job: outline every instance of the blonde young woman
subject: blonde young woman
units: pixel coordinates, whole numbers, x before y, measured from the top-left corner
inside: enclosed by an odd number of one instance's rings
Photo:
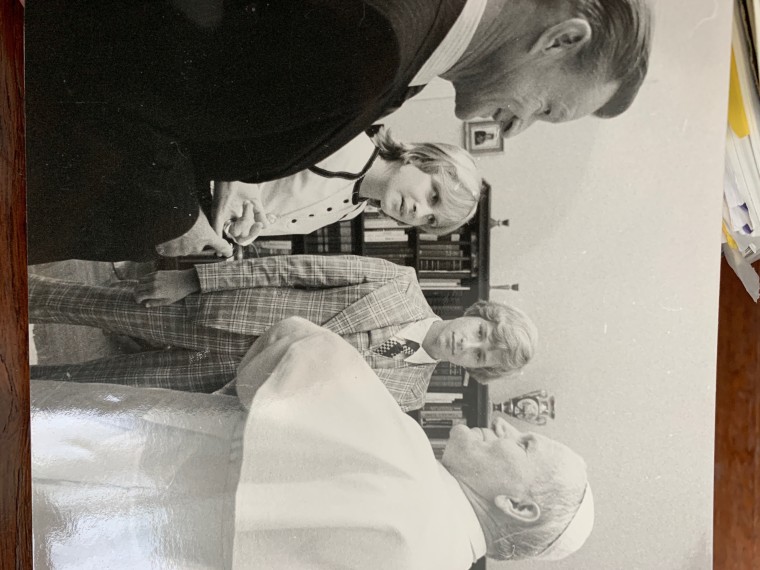
[[[259,184],[248,184],[241,182],[215,182],[214,187],[215,202],[214,229],[241,245],[248,245],[260,236],[306,234],[333,223],[353,218],[362,213],[368,203],[375,204],[387,215],[402,223],[441,235],[454,231],[473,217],[480,197],[483,181],[471,156],[459,146],[441,143],[404,143],[396,141],[387,129],[381,127],[376,133],[361,135],[318,164],[289,177]]]

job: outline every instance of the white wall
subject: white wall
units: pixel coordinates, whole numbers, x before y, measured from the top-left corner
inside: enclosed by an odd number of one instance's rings
[[[493,184],[492,217],[511,219],[510,227],[492,232],[491,284],[519,282],[520,292],[493,291],[491,298],[517,304],[533,316],[541,333],[540,352],[520,377],[492,391],[494,401],[544,386],[556,395],[558,416],[552,425],[537,429],[570,445],[586,458],[597,503],[595,532],[581,552],[560,563],[489,563],[489,568],[680,569],[710,568],[713,456],[713,420],[720,240],[722,150],[725,122],[731,2],[657,2],[654,50],[649,76],[633,108],[615,120],[587,119],[561,126],[539,125],[506,144],[504,153],[478,159],[486,178]],[[462,143],[462,124],[454,119],[451,92],[447,84],[431,86],[385,121],[402,140],[434,140]]]

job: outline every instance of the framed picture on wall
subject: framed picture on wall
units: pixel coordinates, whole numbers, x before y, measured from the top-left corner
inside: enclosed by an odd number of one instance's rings
[[[465,148],[473,154],[503,152],[503,139],[500,132],[500,123],[496,121],[472,121],[464,123],[465,144]]]

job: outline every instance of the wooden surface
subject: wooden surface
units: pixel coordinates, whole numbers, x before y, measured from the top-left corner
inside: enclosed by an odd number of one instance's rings
[[[0,569],[31,568],[31,534],[28,409],[29,405],[28,389],[26,288],[23,185],[24,181],[24,156],[22,87],[23,83],[22,22],[23,10],[18,1],[0,0],[0,137],[0,456],[0,557]]]
[[[760,537],[758,531],[760,512],[760,449],[757,442],[760,437],[760,363],[758,356],[760,341],[760,305],[754,304],[724,259],[721,268],[721,280],[717,374],[714,533],[714,568],[721,570],[754,570],[760,566]]]
[[[27,363],[25,244],[23,237],[23,133],[21,92],[22,78],[22,8],[17,0],[0,0],[0,190],[0,380],[0,559],[0,570],[31,568],[29,448]],[[757,569],[760,558],[758,527],[760,491],[759,453],[757,443],[760,432],[760,366],[758,360],[758,343],[760,339],[760,306],[754,305],[723,261],[721,286],[717,392],[715,522],[715,568],[719,570]]]

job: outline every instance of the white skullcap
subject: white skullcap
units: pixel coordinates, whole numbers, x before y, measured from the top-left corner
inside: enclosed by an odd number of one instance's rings
[[[585,488],[583,497],[577,511],[564,531],[543,551],[535,558],[542,560],[559,560],[577,551],[585,542],[592,530],[594,521],[594,505],[593,496],[589,485],[587,484]]]

